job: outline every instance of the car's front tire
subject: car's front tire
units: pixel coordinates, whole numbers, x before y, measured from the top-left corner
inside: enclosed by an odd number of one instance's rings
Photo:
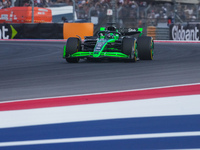
[[[69,63],[77,63],[79,62],[79,58],[71,57],[69,56],[71,55],[79,51],[80,51],[81,47],[81,42],[79,38],[74,38],[70,37],[72,38],[68,38],[66,44],[66,61]]]

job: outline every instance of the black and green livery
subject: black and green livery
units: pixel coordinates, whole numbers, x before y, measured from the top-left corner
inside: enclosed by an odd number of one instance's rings
[[[99,33],[98,31],[97,36],[88,36],[82,41],[80,37],[71,37],[67,39],[66,44],[64,47],[63,54],[63,58],[65,58],[67,62],[72,63],[78,63],[81,58],[96,59],[115,58],[119,59],[123,59],[124,61],[135,62],[140,59],[141,60],[152,60],[153,58],[154,42],[152,37],[145,36],[141,36],[142,34],[143,29],[141,28],[134,29],[130,28],[117,29],[115,26],[110,26],[106,27],[101,27]]]

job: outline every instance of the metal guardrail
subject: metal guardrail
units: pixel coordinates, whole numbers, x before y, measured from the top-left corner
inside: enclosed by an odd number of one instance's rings
[[[169,40],[170,39],[169,35],[170,33],[169,28],[161,28],[157,27],[156,30],[156,40]]]

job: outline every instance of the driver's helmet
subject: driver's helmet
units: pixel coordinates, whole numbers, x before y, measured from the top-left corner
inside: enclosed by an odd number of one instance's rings
[[[114,38],[114,34],[112,33],[108,33],[107,36],[107,38]]]

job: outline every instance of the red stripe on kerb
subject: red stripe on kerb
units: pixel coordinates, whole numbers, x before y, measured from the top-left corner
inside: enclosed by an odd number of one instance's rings
[[[179,86],[173,87],[169,87],[152,89],[142,90],[132,91],[128,91],[112,93],[97,94],[91,95],[87,95],[67,97],[50,98],[33,100],[21,101],[16,101],[10,102],[0,103],[0,111],[17,110],[27,109],[42,108],[50,107],[65,106],[79,105],[86,104],[102,103],[111,102],[125,101],[134,100],[148,99],[153,98],[157,98],[175,96],[180,96],[191,95],[200,94],[200,84],[195,85]]]

